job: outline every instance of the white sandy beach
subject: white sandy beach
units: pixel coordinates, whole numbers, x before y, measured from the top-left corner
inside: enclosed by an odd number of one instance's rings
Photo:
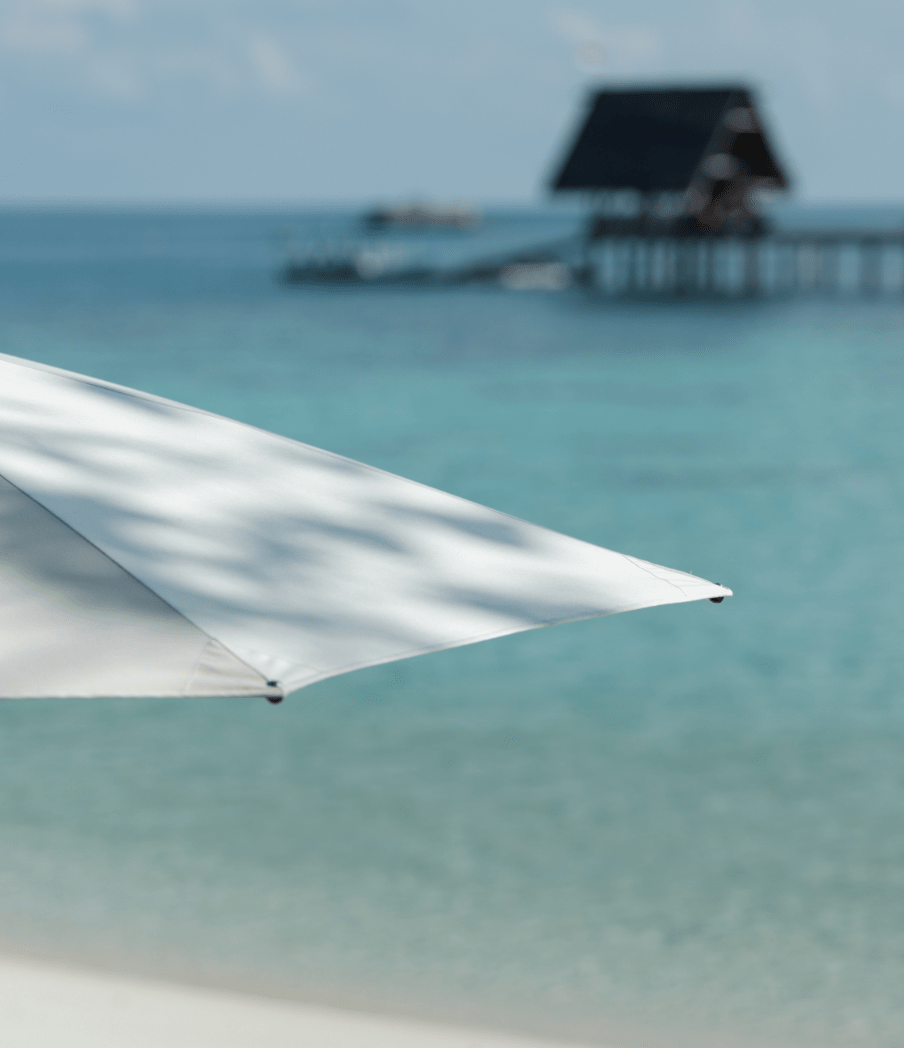
[[[452,1028],[272,999],[73,970],[11,958],[0,958],[0,1044],[24,1048],[553,1048],[549,1043],[484,1031]]]

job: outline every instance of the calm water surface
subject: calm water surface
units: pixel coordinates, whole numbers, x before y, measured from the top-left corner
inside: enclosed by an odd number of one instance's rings
[[[285,289],[272,276],[290,239],[344,233],[340,216],[171,214],[0,214],[0,349],[185,400],[423,481],[576,536],[721,581],[736,590],[732,601],[662,608],[541,631],[348,675],[298,692],[279,708],[257,701],[51,701],[0,705],[0,947],[15,952],[315,1000],[629,1046],[790,1045],[900,1048],[904,1019],[904,615],[899,592],[904,534],[904,301],[606,304],[577,291],[517,293],[489,287],[439,291]],[[559,230],[560,219],[496,215],[497,233]]]

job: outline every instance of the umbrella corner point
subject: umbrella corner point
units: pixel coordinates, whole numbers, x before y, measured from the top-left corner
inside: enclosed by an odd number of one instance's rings
[[[716,596],[708,598],[711,603],[718,604],[722,603],[727,596],[733,596],[733,591],[721,585],[721,583],[715,584],[720,587],[724,592]]]

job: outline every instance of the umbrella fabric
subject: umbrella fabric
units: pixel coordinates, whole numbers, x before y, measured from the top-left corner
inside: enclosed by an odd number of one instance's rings
[[[307,684],[355,669],[548,625],[662,604],[727,596],[731,591],[705,580],[576,540],[361,463],[200,410],[110,383],[0,354],[0,696],[279,696]]]

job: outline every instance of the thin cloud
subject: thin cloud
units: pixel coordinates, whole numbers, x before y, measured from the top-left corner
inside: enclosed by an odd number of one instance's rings
[[[574,9],[558,9],[551,14],[552,25],[558,35],[569,42],[574,49],[574,60],[579,68],[589,71],[604,67],[621,72],[646,71],[658,60],[662,49],[659,36],[643,24],[604,25],[585,12]]]
[[[309,90],[309,78],[300,72],[286,48],[274,33],[236,19],[219,19],[208,13],[176,31],[171,14],[151,5],[141,10],[133,0],[0,0],[0,50],[16,60],[18,70],[93,94],[123,101],[147,97],[193,83],[214,96],[303,94]]]
[[[137,8],[133,0],[20,0],[9,5],[0,22],[0,46],[10,51],[48,53],[76,53],[90,46],[91,36],[87,22],[92,17],[101,16],[119,22],[129,21],[136,16]]]
[[[91,58],[86,65],[88,76],[99,93],[110,97],[128,101],[142,96],[144,87],[143,79],[134,56],[127,54],[102,54]]]
[[[303,79],[282,47],[270,35],[260,34],[252,39],[249,45],[249,56],[260,83],[267,91],[276,94],[294,94],[304,89],[306,85]]]

